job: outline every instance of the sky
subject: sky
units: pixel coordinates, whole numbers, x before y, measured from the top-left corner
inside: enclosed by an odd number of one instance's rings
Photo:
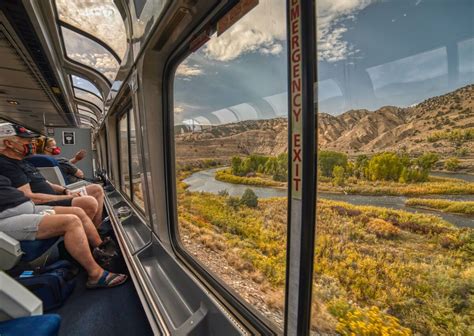
[[[337,115],[352,109],[365,109],[374,110],[386,105],[409,106],[420,102],[427,98],[448,92],[474,82],[474,30],[472,22],[473,2],[466,0],[319,0],[317,10],[317,36],[318,83],[316,88],[319,111]],[[287,115],[287,82],[285,8],[285,0],[260,0],[259,5],[219,37],[213,36],[210,41],[196,52],[187,57],[177,69],[174,88],[175,114],[175,124],[220,124],[249,119],[256,119]]]

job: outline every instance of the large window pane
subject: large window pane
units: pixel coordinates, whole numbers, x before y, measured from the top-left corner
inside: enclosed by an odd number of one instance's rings
[[[179,234],[181,242],[187,251],[241,297],[246,302],[283,330],[283,321],[287,219],[287,101],[287,81],[285,0],[259,1],[259,5],[221,35],[212,37],[210,41],[188,57],[177,68],[174,85],[174,112],[177,189],[177,203],[179,219]]]
[[[86,1],[80,0],[56,0],[56,4],[60,21],[61,20],[73,26],[94,36],[98,39],[102,41],[113,49],[120,59],[124,58],[127,47],[127,38],[123,20],[113,0],[90,0]]]
[[[147,35],[151,30],[154,24],[157,20],[161,13],[167,1],[168,0],[134,0],[133,2],[135,11],[135,15],[136,19],[132,20],[133,25],[134,39],[134,45],[135,55],[137,55],[140,48]]]
[[[138,146],[137,142],[136,131],[135,119],[134,114],[132,109],[129,113],[130,123],[130,144],[131,166],[131,174],[133,194],[133,201],[137,206],[143,210],[145,210],[144,196],[143,189],[143,176],[142,165],[140,159],[141,156],[138,150]]]
[[[91,82],[90,81],[78,76],[72,75],[71,76],[73,86],[86,91],[90,92],[99,97],[103,97],[101,93],[95,85]]]
[[[75,61],[88,66],[94,69],[106,77],[109,81],[113,81],[119,68],[119,65],[116,59],[104,47],[88,38],[69,29],[64,27],[61,27],[63,37],[67,56],[71,59]]]
[[[93,104],[102,112],[103,106],[103,102],[100,98],[89,92],[76,88],[74,88],[74,92],[76,97],[83,100],[87,101]]]
[[[128,139],[129,135],[128,130],[128,114],[126,113],[120,118],[119,125],[119,138],[120,160],[120,184],[121,190],[131,198],[130,176],[129,165],[129,154]]]
[[[474,27],[472,23],[473,2],[468,0],[408,1],[351,1],[338,0],[334,1],[317,1],[318,30],[318,80],[315,90],[318,94],[318,185],[317,224],[313,294],[312,331],[320,334],[364,335],[473,335],[472,311],[474,222],[472,216],[463,215],[474,200],[474,185],[472,176],[461,172],[473,172],[474,124],[473,100],[474,88],[473,47]]]

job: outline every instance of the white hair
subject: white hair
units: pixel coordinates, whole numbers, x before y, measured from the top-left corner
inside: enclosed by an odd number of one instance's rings
[[[4,143],[5,140],[15,141],[16,136],[8,135],[10,136],[6,136],[0,137],[0,152],[3,152],[6,148],[5,144]]]

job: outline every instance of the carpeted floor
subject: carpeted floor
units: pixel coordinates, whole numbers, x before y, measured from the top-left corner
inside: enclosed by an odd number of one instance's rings
[[[86,274],[82,271],[77,278],[77,283],[73,293],[68,299],[62,308],[50,312],[59,314],[62,318],[61,327],[59,335],[73,336],[78,335],[90,336],[99,335],[103,336],[110,335],[139,335],[141,336],[152,335],[152,331],[150,327],[131,279],[125,284],[116,288],[89,290],[85,288]]]

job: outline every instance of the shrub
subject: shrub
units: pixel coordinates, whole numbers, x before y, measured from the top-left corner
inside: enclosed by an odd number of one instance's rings
[[[356,308],[348,313],[344,318],[340,318],[336,330],[338,332],[342,335],[361,335],[365,336],[374,335],[388,335],[397,336],[412,335],[411,330],[400,325],[399,320],[396,318],[382,312],[376,307],[372,307],[369,309],[364,309]]]
[[[375,219],[371,219],[367,225],[367,231],[374,234],[378,237],[381,238],[389,239],[397,237],[400,233],[400,229],[399,229],[392,224],[382,219],[374,218]]]
[[[344,186],[345,182],[345,177],[344,175],[345,171],[343,167],[339,166],[335,166],[332,173],[333,177],[333,181],[334,185],[339,186]]]
[[[451,171],[455,171],[459,169],[460,161],[456,158],[450,158],[445,161],[445,165],[444,165],[446,170]]]
[[[258,206],[258,198],[257,196],[252,189],[248,188],[244,191],[244,192],[240,200],[241,204],[243,204],[249,207],[250,207],[254,208]]]

